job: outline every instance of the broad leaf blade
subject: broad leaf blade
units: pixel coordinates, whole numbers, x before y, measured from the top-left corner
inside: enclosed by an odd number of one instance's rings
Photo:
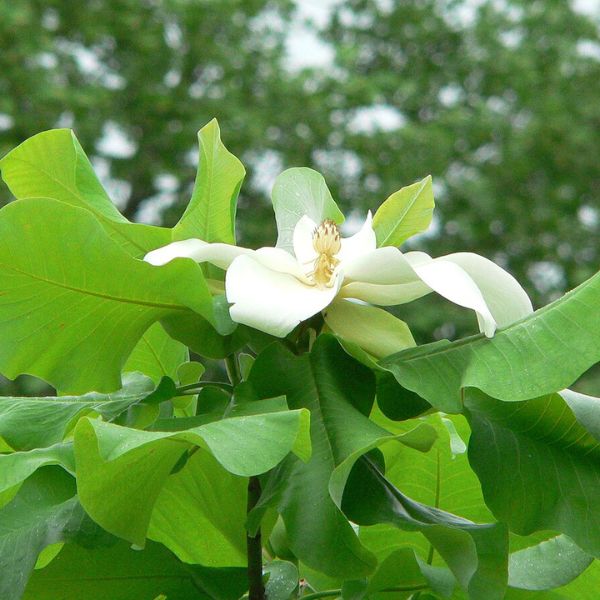
[[[291,451],[306,460],[310,455],[309,416],[306,410],[287,411],[229,418],[174,432],[141,431],[85,418],[80,420],[75,431],[75,448],[79,496],[88,514],[106,530],[139,545],[143,545],[154,504],[169,474],[184,453],[195,447],[211,452],[218,462],[231,473],[244,477],[263,473],[275,467]]]
[[[278,233],[277,246],[293,253],[293,245],[292,240],[294,227],[302,216],[307,216],[318,224],[325,219],[332,219],[338,224],[344,221],[344,217],[334,201],[323,177],[320,173],[311,169],[302,167],[289,169],[280,174],[276,180],[272,192],[272,201],[276,218]]]
[[[91,165],[71,129],[57,129],[43,132],[28,139],[4,157],[0,162],[2,177],[17,200],[38,197],[51,198],[92,212],[112,239],[133,256],[142,256],[149,250],[171,242],[169,229],[130,223],[119,212],[106,193],[95,174]]]
[[[108,419],[112,419],[128,408],[146,398],[154,388],[152,381],[148,378],[139,374],[130,373],[123,378],[123,388],[113,394],[103,394],[91,392],[82,396],[35,397],[0,397],[0,435],[14,450],[28,450],[50,446],[62,441],[69,428],[76,419],[92,412],[97,413]]]
[[[470,390],[466,397],[467,414],[472,430],[469,446],[469,460],[481,482],[486,503],[497,517],[507,523],[517,534],[526,535],[539,530],[559,531],[566,534],[585,551],[595,556],[600,556],[600,523],[596,499],[600,474],[600,444],[578,422],[562,398],[557,394],[519,403],[506,403],[491,398],[476,390]]]
[[[434,204],[432,181],[431,176],[427,176],[423,180],[401,189],[391,195],[379,208],[373,217],[373,228],[376,234],[378,247],[385,246],[399,246],[406,240],[416,234],[425,231],[429,226],[433,214]]]
[[[459,412],[462,407],[460,388],[472,386],[480,389],[491,396],[506,401],[521,401],[565,389],[600,358],[600,320],[595,309],[600,303],[600,272],[560,299],[516,323],[496,333],[492,340],[479,335],[455,342],[442,341],[401,352],[381,361],[381,365],[392,372],[401,385],[419,394],[437,408],[446,412]]]
[[[198,170],[191,200],[179,222],[173,229],[173,240],[182,240],[192,238],[198,238],[208,242],[219,242],[235,244],[235,221],[237,197],[246,172],[241,162],[227,150],[221,141],[218,123],[214,118],[198,132],[199,150],[199,159]]]
[[[11,203],[0,211],[0,307],[3,315],[0,332],[3,342],[0,348],[0,370],[11,379],[24,372],[40,377],[66,393],[79,393],[91,390],[110,391],[120,388],[120,375],[123,364],[139,339],[152,323],[174,313],[198,312],[211,319],[212,299],[198,266],[190,261],[176,261],[162,267],[155,267],[131,257],[111,240],[90,212],[52,200],[35,199]]]

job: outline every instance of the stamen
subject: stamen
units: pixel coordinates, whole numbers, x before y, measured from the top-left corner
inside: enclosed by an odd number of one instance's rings
[[[341,243],[340,234],[337,226],[333,220],[326,219],[316,228],[313,234],[313,248],[318,255],[314,262],[314,269],[310,276],[319,287],[331,287],[333,284],[333,276],[335,268],[340,262],[335,256],[341,249]]]

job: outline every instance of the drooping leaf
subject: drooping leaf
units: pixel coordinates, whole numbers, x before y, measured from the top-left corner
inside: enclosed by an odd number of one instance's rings
[[[600,556],[600,522],[596,499],[600,469],[600,443],[581,426],[561,396],[556,394],[518,403],[505,403],[489,397],[477,390],[469,390],[466,396],[467,414],[472,430],[469,446],[469,460],[481,483],[486,502],[496,517],[507,523],[517,534],[526,535],[539,530],[559,531],[566,534],[585,551],[595,556]]]
[[[387,523],[409,531],[420,531],[442,556],[462,586],[466,589],[471,600],[502,600],[506,588],[508,541],[507,528],[501,524],[477,524],[442,510],[416,502],[402,493],[385,478],[376,464],[363,456],[355,465],[344,494],[343,507],[344,511],[352,521],[361,525],[372,525],[378,523]]]
[[[143,545],[154,504],[169,474],[185,452],[197,446],[202,451],[209,451],[227,471],[243,477],[264,473],[275,466],[291,451],[306,461],[310,455],[309,414],[306,410],[286,411],[235,417],[211,422],[182,431],[166,432],[136,430],[85,418],[79,421],[75,431],[75,448],[79,497],[88,514],[106,530],[139,545]]]
[[[561,535],[513,553],[509,556],[509,586],[529,590],[550,590],[567,584],[578,576],[589,567],[594,559],[583,551],[566,536]]]
[[[50,467],[38,471],[25,482],[13,500],[0,510],[0,597],[6,600],[20,600],[30,574],[34,567],[39,553],[48,545],[67,540],[77,534],[86,517],[75,495],[74,479],[61,470]]]
[[[37,448],[27,451],[15,452],[8,454],[0,454],[0,492],[6,492],[13,489],[24,481],[40,468],[51,465],[59,465],[72,474],[76,473],[72,442],[56,444],[45,448]]]
[[[152,323],[171,314],[184,314],[193,310],[211,319],[212,301],[199,267],[191,261],[176,261],[161,267],[155,267],[131,257],[111,240],[90,212],[52,200],[36,199],[11,203],[0,211],[0,310],[3,316],[0,326],[0,371],[12,378],[21,373],[33,374],[49,382],[66,393],[80,393],[92,390],[107,392],[120,388],[121,367],[139,339]]]
[[[186,563],[194,563],[212,567],[246,567],[246,515],[247,479],[227,472],[208,452],[196,452],[187,462],[184,469],[167,478],[155,504],[148,532],[148,537],[165,545]]]
[[[207,242],[219,242],[235,244],[235,221],[237,197],[245,174],[245,169],[239,160],[227,150],[221,141],[219,126],[215,118],[198,132],[199,156],[198,170],[191,200],[182,217],[173,230],[173,240],[182,240],[192,238],[198,238]]]
[[[401,352],[381,361],[382,366],[390,370],[403,386],[416,392],[437,408],[446,412],[460,412],[462,405],[460,395],[460,388],[472,386],[480,389],[491,396],[506,401],[521,401],[565,389],[600,358],[600,345],[596,342],[600,336],[600,324],[595,307],[600,304],[600,272],[560,299],[496,333],[492,340],[479,335],[451,343],[445,340]]]
[[[378,247],[385,246],[399,246],[406,240],[416,234],[425,231],[429,226],[433,214],[434,202],[432,180],[430,175],[422,180],[399,190],[388,197],[375,213],[373,220],[373,228],[376,234]]]
[[[276,178],[272,192],[272,202],[276,218],[278,233],[277,246],[293,253],[293,246],[292,239],[294,227],[302,216],[306,215],[318,224],[325,219],[331,219],[337,223],[343,222],[344,218],[333,199],[325,181],[322,175],[311,169],[302,167],[289,169],[283,172]]]
[[[108,394],[93,392],[80,396],[36,397],[0,397],[0,435],[14,450],[27,450],[46,447],[61,442],[77,418],[92,412],[100,414],[106,419],[112,419],[128,408],[146,398],[154,388],[152,380],[138,373],[129,373],[123,377],[123,386],[119,391]]]
[[[130,223],[119,212],[106,193],[95,174],[91,165],[72,130],[66,129],[56,129],[40,133],[28,139],[4,157],[0,162],[2,177],[17,200],[32,198],[49,198],[88,210],[95,216],[105,229],[108,236],[131,255],[141,258],[148,250],[170,243],[170,230],[142,224]]]
[[[159,323],[153,323],[143,335],[131,353],[123,369],[124,372],[138,372],[143,373],[152,379],[155,383],[159,383],[164,375],[176,380],[178,367],[189,359],[189,353],[186,347],[169,336]]]
[[[277,344],[266,349],[255,361],[249,379],[259,396],[266,398],[282,394],[286,396],[290,408],[308,408],[311,413],[311,436],[313,444],[313,457],[306,465],[290,457],[274,471],[265,489],[263,502],[275,505],[284,519],[291,550],[309,566],[336,577],[355,577],[368,574],[375,566],[374,556],[362,547],[351,527],[333,500],[340,497],[348,473],[354,461],[362,453],[395,437],[368,419],[374,396],[374,380],[371,372],[347,355],[332,336],[322,335],[316,341],[310,354],[297,357]],[[431,444],[430,431],[416,432],[414,443]]]
[[[151,599],[162,594],[174,600],[237,600],[246,588],[246,575],[244,569],[206,569],[183,564],[160,544],[149,542],[143,550],[132,550],[124,540],[108,547],[89,549],[70,542],[65,546],[58,557],[48,566],[33,573],[22,600],[116,600]]]

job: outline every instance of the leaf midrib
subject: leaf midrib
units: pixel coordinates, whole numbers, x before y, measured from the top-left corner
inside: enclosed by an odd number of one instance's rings
[[[176,304],[153,302],[143,300],[127,298],[84,289],[62,283],[49,279],[44,278],[10,265],[0,262],[0,266],[8,270],[11,270],[19,274],[41,282],[84,295],[92,296],[116,302],[148,307],[155,308],[186,311],[188,307]]]

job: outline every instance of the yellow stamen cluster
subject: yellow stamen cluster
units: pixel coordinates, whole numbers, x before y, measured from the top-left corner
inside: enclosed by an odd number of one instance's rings
[[[313,247],[318,256],[314,262],[314,269],[311,275],[314,282],[320,287],[330,287],[332,284],[332,279],[335,268],[340,261],[334,256],[340,252],[341,246],[340,234],[337,226],[334,221],[326,218],[315,230],[313,236]]]

